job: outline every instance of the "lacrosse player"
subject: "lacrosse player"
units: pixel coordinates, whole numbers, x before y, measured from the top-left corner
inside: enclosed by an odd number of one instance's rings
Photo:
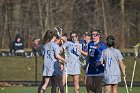
[[[43,67],[42,78],[43,78],[40,87],[39,85],[38,93],[45,93],[45,91],[49,83],[49,82],[51,78],[52,84],[52,86],[51,93],[56,93],[56,88],[57,82],[58,82],[61,93],[64,93],[64,89],[61,78],[62,74],[62,73],[59,67],[59,61],[57,60],[61,60],[62,63],[65,63],[66,62],[65,59],[60,56],[60,46],[59,48],[60,37],[57,35],[52,31],[48,30],[45,35],[44,38],[43,45],[44,43],[44,62]]]
[[[88,88],[95,93],[102,93],[101,83],[103,78],[104,66],[102,64],[101,65],[99,60],[101,56],[103,50],[106,49],[106,44],[104,42],[100,41],[101,35],[101,34],[100,30],[94,30],[92,31],[91,32],[91,40],[88,45],[88,59],[87,74],[87,78],[86,83]]]
[[[110,93],[112,89],[112,93],[118,93],[118,83],[121,82],[121,75],[120,68],[124,77],[126,76],[125,73],[125,64],[124,66],[122,59],[123,61],[123,58],[120,51],[118,49],[114,48],[115,42],[115,40],[113,36],[108,36],[106,40],[108,48],[106,49],[102,52],[102,57],[101,55],[100,61],[105,64],[104,75],[104,80],[103,80],[105,84],[105,93]]]
[[[81,40],[80,42],[82,45],[82,50],[79,49],[80,52],[84,55],[85,61],[86,63],[83,64],[83,68],[86,72],[87,68],[88,61],[87,58],[88,48],[88,44],[91,40],[91,36],[89,32],[85,32],[83,36],[84,36],[84,40]],[[87,93],[90,93],[90,89],[86,86],[86,82],[87,76],[85,74],[84,79],[84,83],[86,87]],[[83,54],[83,52],[84,52],[84,53]]]
[[[81,47],[81,45],[78,40],[78,35],[74,32],[73,32],[70,34],[71,38],[72,41],[67,41],[67,38],[65,37],[62,38],[64,42],[64,45],[63,43],[62,47],[66,52],[67,58],[67,62],[68,60],[67,64],[64,64],[63,76],[62,77],[64,86],[65,84],[67,79],[66,79],[67,77],[65,76],[69,75],[72,76],[74,84],[74,89],[75,93],[79,93],[79,78],[81,71],[80,72],[81,68],[81,62],[79,58],[79,56],[82,54],[78,51],[77,46]]]

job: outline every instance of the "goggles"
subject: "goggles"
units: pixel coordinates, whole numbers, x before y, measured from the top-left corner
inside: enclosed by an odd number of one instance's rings
[[[100,34],[91,34],[91,36],[98,37],[96,36],[100,36]]]

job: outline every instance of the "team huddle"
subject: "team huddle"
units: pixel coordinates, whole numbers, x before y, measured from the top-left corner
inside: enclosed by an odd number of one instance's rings
[[[112,93],[118,93],[117,89],[118,87],[118,83],[121,82],[121,72],[124,77],[126,77],[125,72],[125,66],[123,63],[123,58],[120,51],[118,49],[114,48],[115,44],[115,38],[112,36],[108,36],[105,44],[101,39],[102,35],[100,31],[101,30],[94,30],[89,32],[85,32],[83,36],[84,36],[84,39],[79,41],[78,39],[78,35],[75,31],[70,33],[70,38],[67,38],[67,35],[60,35],[54,31],[48,30],[45,35],[43,39],[44,51],[44,62],[42,72],[42,81],[38,89],[38,93],[45,93],[46,88],[48,87],[49,81],[51,81],[51,85],[52,85],[51,89],[51,93],[65,93],[64,89],[67,84],[67,79],[70,75],[73,79],[74,89],[74,93],[80,93],[79,81],[81,72],[81,67],[83,67],[86,73],[84,81],[84,83],[86,87],[87,93],[102,93],[103,89],[102,91],[101,83],[104,82],[105,89],[105,93],[110,93],[112,89]],[[84,60],[84,62],[86,62],[85,66],[82,66]]]

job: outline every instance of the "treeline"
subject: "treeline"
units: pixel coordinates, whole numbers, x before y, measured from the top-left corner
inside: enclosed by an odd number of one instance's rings
[[[62,31],[68,34],[72,31],[76,31],[80,34],[86,31],[89,31],[95,29],[101,29],[104,34],[103,40],[106,36],[111,35],[115,36],[117,43],[116,41],[116,46],[120,48],[129,48],[139,42],[140,38],[140,5],[140,0],[0,0],[0,48],[8,48],[9,44],[14,40],[14,36],[18,33],[19,33],[23,36],[26,46],[26,47],[30,47],[29,41],[36,37],[42,38],[45,32],[49,29],[53,29],[54,26],[59,26],[64,30]]]

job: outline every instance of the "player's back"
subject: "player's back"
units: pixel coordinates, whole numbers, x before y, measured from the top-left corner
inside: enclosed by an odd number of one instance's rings
[[[59,66],[58,61],[56,58],[55,53],[56,49],[54,48],[59,48],[59,47],[56,43],[52,42],[47,43],[44,47],[45,52],[44,61],[44,65],[48,67],[58,67]]]
[[[119,60],[119,59],[123,59],[123,58],[119,50],[114,48],[108,48],[104,50],[103,53],[103,59],[105,63],[105,69],[104,74],[109,76],[112,75],[120,75]]]

